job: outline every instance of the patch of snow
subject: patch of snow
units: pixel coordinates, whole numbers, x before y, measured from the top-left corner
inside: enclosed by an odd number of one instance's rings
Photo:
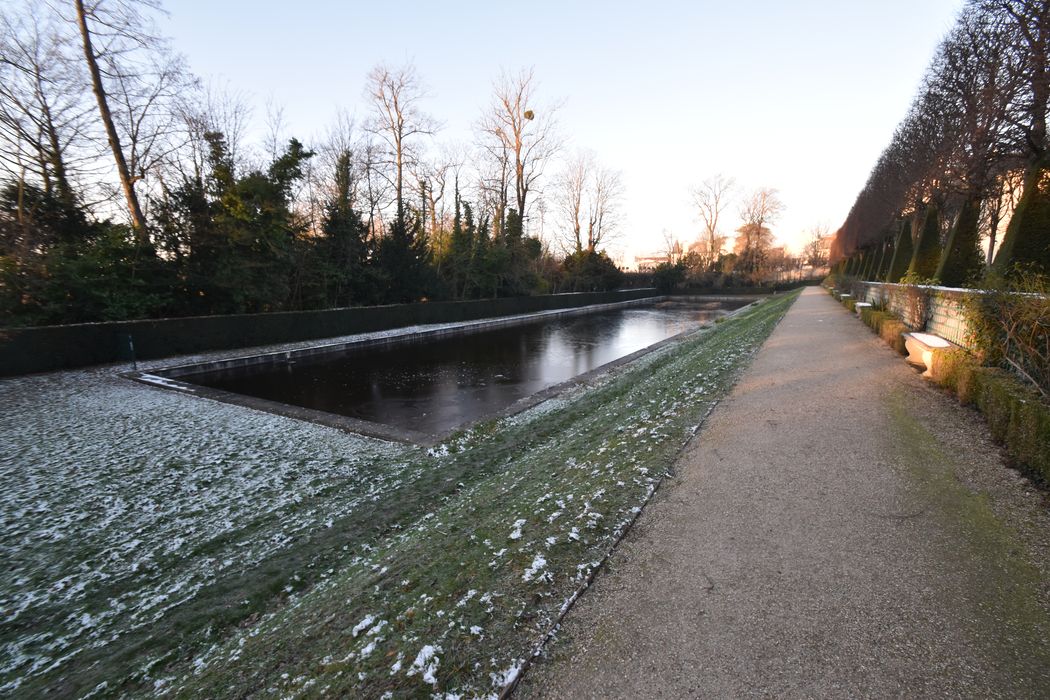
[[[537,553],[531,565],[524,573],[522,577],[523,581],[528,582],[532,581],[546,566],[547,562],[542,553]]]
[[[523,661],[518,659],[513,662],[511,666],[500,672],[491,674],[491,679],[494,687],[500,689],[510,686],[517,678],[523,666]]]
[[[456,608],[461,608],[465,606],[469,601],[477,595],[477,589],[470,589],[456,604]]]
[[[437,654],[441,653],[441,646],[425,645],[419,652],[406,674],[410,676],[421,674],[424,681],[436,687],[437,683],[436,673],[439,666],[440,660]]]
[[[376,619],[374,615],[368,614],[352,629],[352,636],[355,638],[363,631],[372,625]]]

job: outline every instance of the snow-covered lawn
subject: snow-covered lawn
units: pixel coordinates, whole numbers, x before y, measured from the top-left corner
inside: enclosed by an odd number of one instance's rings
[[[144,386],[116,376],[114,367],[0,380],[0,462],[3,565],[0,569],[0,694],[71,695],[168,692],[195,697],[222,697],[233,687],[274,695],[490,694],[508,684],[655,488],[704,414],[723,393],[786,308],[794,295],[765,303],[684,342],[666,347],[514,418],[485,424],[429,450],[363,438],[292,419]]]

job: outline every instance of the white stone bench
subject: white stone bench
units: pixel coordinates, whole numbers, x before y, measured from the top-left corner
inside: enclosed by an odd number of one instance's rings
[[[872,307],[873,305],[872,303],[864,302],[857,302],[855,305],[854,310],[857,315],[860,316],[863,309]]]
[[[955,347],[952,343],[938,336],[925,333],[903,333],[906,349],[908,353],[907,361],[914,365],[925,368],[922,377],[932,377],[933,356],[936,352],[946,350]]]

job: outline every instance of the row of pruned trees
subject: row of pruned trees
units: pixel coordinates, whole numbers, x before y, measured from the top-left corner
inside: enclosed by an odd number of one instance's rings
[[[989,268],[1003,276],[1023,264],[1050,272],[1050,179],[1048,172],[1047,114],[1050,97],[1050,4],[1042,0],[969,0],[930,63],[918,94],[854,204],[834,243],[833,257],[844,260],[840,268],[866,277],[897,281],[906,277],[957,285],[979,280]]]
[[[446,298],[474,298],[610,285],[610,276],[584,279],[577,270],[614,266],[600,250],[619,230],[620,174],[585,152],[569,157],[557,124],[557,105],[541,102],[531,70],[503,74],[494,84],[490,102],[477,119],[471,144],[437,144],[440,123],[424,110],[426,90],[415,67],[376,66],[368,75],[360,119],[340,113],[324,135],[306,143],[291,137],[280,107],[268,105],[262,142],[249,139],[254,115],[242,94],[198,81],[156,27],[163,10],[156,0],[74,0],[45,4],[27,1],[0,9],[0,301],[1,325],[186,314],[246,312]]]

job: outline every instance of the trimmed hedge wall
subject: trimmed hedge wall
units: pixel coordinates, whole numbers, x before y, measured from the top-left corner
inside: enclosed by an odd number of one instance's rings
[[[899,354],[903,355],[907,354],[902,334],[908,330],[907,326],[896,316],[891,312],[877,309],[873,307],[868,307],[861,310],[861,319],[868,326]]]
[[[959,349],[934,353],[931,373],[934,381],[953,392],[962,403],[975,406],[985,417],[993,437],[1005,446],[1008,454],[1017,465],[1034,479],[1045,484],[1050,484],[1050,408],[1035,390],[1025,385],[1007,371],[998,368],[984,367],[967,351]],[[909,329],[890,312],[865,307],[861,312],[861,319],[901,354],[907,354],[902,333]]]
[[[247,347],[325,338],[380,331],[415,325],[458,322],[634,300],[659,296],[654,288],[611,292],[563,294],[460,302],[435,302],[311,311],[200,317],[5,329],[0,330],[0,377],[100,364],[130,359],[128,336],[132,339],[137,359],[148,359],[213,350]]]
[[[1045,484],[1050,484],[1050,406],[1043,402],[1037,392],[1024,385],[1005,370],[980,366],[973,357],[964,351],[934,353],[932,372],[934,380],[941,385],[952,390],[963,403],[975,406],[985,416],[993,437],[1004,445],[1010,457],[1033,478]]]

